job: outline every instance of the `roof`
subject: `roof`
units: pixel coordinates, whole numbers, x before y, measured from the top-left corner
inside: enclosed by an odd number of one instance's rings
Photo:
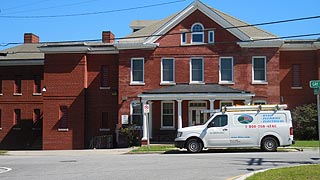
[[[251,93],[248,91],[235,89],[230,87],[217,84],[177,84],[177,85],[165,87],[163,88],[151,90],[142,93],[145,94],[174,94],[193,93],[240,93],[244,94],[247,93]]]
[[[252,26],[248,26],[249,24],[242,21],[236,18],[222,12],[218,10],[208,6],[197,0],[196,0],[185,9],[162,20],[156,21],[145,27],[140,30],[128,35],[123,39],[118,41],[121,43],[141,43],[145,42],[152,36],[160,36],[166,32],[167,32],[175,25],[180,22],[190,14],[197,10],[199,10],[204,13],[209,17],[233,34],[237,36],[241,40],[249,40],[271,38],[276,38],[277,36],[256,27]],[[237,27],[240,26],[246,26],[248,27],[234,28],[229,27]],[[153,43],[158,38],[153,38]]]
[[[10,48],[6,49],[0,51],[1,56],[0,57],[0,66],[7,66],[36,65],[43,65],[44,63],[44,53],[39,50],[39,47],[43,44],[39,43],[31,43],[29,44],[24,44]]]
[[[39,59],[44,59],[44,53],[41,52],[38,47],[39,47],[43,44],[39,43],[32,43],[30,44],[24,44],[10,48],[2,50],[0,52],[6,54],[6,56],[0,56],[0,61],[3,60],[27,60],[34,59],[32,60]]]

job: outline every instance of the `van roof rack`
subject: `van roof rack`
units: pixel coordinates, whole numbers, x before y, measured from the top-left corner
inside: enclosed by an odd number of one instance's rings
[[[225,106],[221,108],[222,113],[223,112],[230,111],[262,111],[272,111],[283,110],[287,108],[287,105],[285,104],[280,105],[276,104],[277,105],[253,105],[229,106]]]

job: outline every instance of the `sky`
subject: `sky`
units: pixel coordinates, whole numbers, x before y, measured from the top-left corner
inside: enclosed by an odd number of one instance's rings
[[[102,31],[111,31],[115,34],[116,38],[124,37],[132,32],[129,26],[132,20],[159,20],[171,15],[182,10],[193,2],[192,0],[108,0],[28,0],[0,0],[0,49],[4,49],[11,46],[6,43],[23,43],[23,33],[34,33],[40,37],[40,42],[51,42],[88,40],[101,39],[101,35]],[[320,16],[320,0],[270,0],[265,1],[255,0],[202,0],[202,2],[212,7],[237,18],[250,24],[254,24],[307,17]],[[314,19],[284,23],[260,26],[258,27],[280,37],[320,33],[320,17]],[[299,39],[318,39],[320,36],[312,36],[310,37],[302,37]]]

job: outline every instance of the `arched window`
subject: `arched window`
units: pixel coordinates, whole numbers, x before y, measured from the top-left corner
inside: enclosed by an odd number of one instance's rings
[[[199,23],[194,23],[196,24],[193,24],[191,28],[192,38],[191,37],[192,43],[203,43],[204,41],[204,29],[203,25]]]

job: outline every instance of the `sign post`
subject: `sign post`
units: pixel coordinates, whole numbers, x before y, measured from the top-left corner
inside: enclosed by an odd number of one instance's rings
[[[150,141],[149,136],[150,138],[149,131],[149,116],[150,108],[149,104],[144,104],[144,108],[143,106],[144,110],[144,114],[145,113],[147,118],[146,123],[147,121],[146,125],[147,129],[147,142],[148,150],[150,150]]]
[[[320,80],[312,80],[308,83],[311,83],[309,84],[311,89],[312,87],[314,90],[314,95],[318,96],[317,97],[317,104],[318,120],[318,134],[319,138],[318,136],[319,145],[318,150],[319,148],[319,158],[320,156]]]

